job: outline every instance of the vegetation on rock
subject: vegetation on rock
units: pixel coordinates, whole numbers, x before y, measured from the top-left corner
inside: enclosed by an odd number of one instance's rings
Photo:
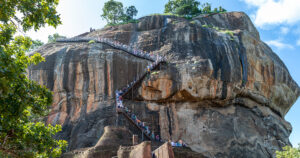
[[[29,49],[28,52],[32,51],[38,48],[43,45],[45,44],[40,40],[32,40],[32,44]]]
[[[52,34],[54,35],[49,35],[48,38],[48,43],[56,42],[56,40],[61,39],[65,39],[66,37],[61,35],[57,33]]]
[[[211,7],[211,4],[207,3],[203,3],[202,6],[199,1],[195,0],[169,0],[167,4],[165,5],[165,9],[163,14],[150,14],[153,15],[172,15],[185,18],[190,19],[201,14],[222,13],[226,12],[226,10],[220,6],[219,8],[214,8],[212,11]],[[134,19],[134,16],[136,16],[138,12],[134,5],[124,9],[122,3],[114,0],[109,0],[109,1],[105,3],[103,9],[102,8],[103,14],[100,16],[108,22],[107,26],[113,26],[130,23],[135,23],[139,22],[138,20]]]
[[[164,12],[166,13],[170,13],[180,15],[194,15],[200,13],[201,11],[198,7],[200,4],[201,3],[195,0],[171,0],[165,5],[165,8]]]
[[[213,11],[211,8],[211,4],[207,3],[204,3],[202,6],[201,3],[199,1],[195,0],[169,0],[169,2],[165,5],[165,9],[164,12],[166,13],[170,13],[174,15],[177,15],[187,17],[192,17],[196,16],[200,14],[218,13],[222,13],[227,11],[226,10],[220,6],[219,8],[215,8]],[[199,7],[200,6],[202,7]]]
[[[129,21],[134,19],[134,16],[136,16],[138,12],[138,10],[134,7],[136,6],[131,6],[127,8],[126,7],[125,21]]]
[[[1,10],[0,11],[0,106],[0,157],[58,157],[67,145],[67,142],[63,140],[56,140],[52,137],[61,130],[61,126],[57,125],[54,127],[50,125],[46,126],[43,122],[39,122],[40,118],[46,115],[49,107],[52,102],[52,93],[46,88],[27,78],[26,74],[26,70],[29,65],[39,63],[45,59],[37,53],[29,57],[24,53],[43,43],[39,41],[32,41],[29,37],[18,36],[14,37],[17,29],[25,32],[31,29],[37,30],[46,24],[55,27],[61,23],[60,18],[56,11],[56,7],[58,4],[58,0],[46,0],[42,1],[36,0],[27,1],[17,0],[0,1]]]
[[[279,158],[299,158],[300,156],[300,143],[298,148],[294,148],[290,146],[283,147],[283,151],[276,151],[276,157]]]

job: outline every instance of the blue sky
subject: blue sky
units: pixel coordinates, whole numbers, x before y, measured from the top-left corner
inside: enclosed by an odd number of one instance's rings
[[[299,0],[208,0],[200,2],[207,2],[211,3],[213,7],[222,6],[229,11],[242,11],[247,13],[253,21],[259,32],[262,40],[268,44],[279,56],[284,62],[288,68],[290,73],[296,82],[300,84],[300,33],[300,15],[299,17],[300,4]],[[100,18],[102,7],[107,0],[60,0],[60,3],[57,9],[61,15],[63,24],[56,29],[48,27],[42,28],[37,32],[31,31],[26,34],[35,39],[39,39],[46,42],[49,34],[58,33],[70,37],[89,31],[90,27],[99,29],[107,23]],[[119,0],[124,6],[135,5],[139,12],[137,17],[148,15],[154,13],[162,13],[164,9],[164,4],[169,0]],[[291,123],[293,127],[293,131],[290,137],[291,142],[295,147],[300,141],[300,100],[299,98],[284,118]]]

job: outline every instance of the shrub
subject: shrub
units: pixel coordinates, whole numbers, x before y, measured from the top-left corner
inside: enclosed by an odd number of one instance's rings
[[[279,158],[299,158],[300,156],[300,143],[298,148],[292,148],[291,146],[287,146],[283,147],[283,151],[276,151],[276,157]]]

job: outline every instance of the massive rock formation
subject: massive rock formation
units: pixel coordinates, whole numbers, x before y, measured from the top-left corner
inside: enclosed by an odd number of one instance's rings
[[[299,96],[300,90],[297,84],[291,77],[286,67],[276,54],[265,43],[260,40],[259,34],[246,14],[240,12],[232,12],[228,13],[199,16],[189,20],[173,16],[149,16],[141,18],[137,24],[129,24],[111,27],[80,35],[79,37],[101,37],[110,38],[125,44],[134,46],[142,50],[166,56],[168,64],[163,65],[149,76],[135,89],[128,94],[126,105],[133,109],[140,119],[149,123],[151,128],[159,132],[164,139],[176,140],[181,139],[189,145],[192,150],[210,157],[273,157],[275,152],[284,146],[290,144],[288,138],[291,131],[291,125],[283,119],[285,115]],[[46,58],[46,62],[29,68],[29,77],[45,85],[54,92],[54,100],[51,113],[47,118],[47,122],[53,124],[63,124],[63,131],[57,136],[69,141],[69,150],[94,146],[103,133],[104,126],[120,124],[129,126],[128,121],[117,119],[114,109],[114,91],[124,86],[137,76],[142,74],[149,61],[135,57],[121,50],[115,49],[105,44],[97,43],[78,42],[68,43],[59,42],[45,45],[37,51]]]

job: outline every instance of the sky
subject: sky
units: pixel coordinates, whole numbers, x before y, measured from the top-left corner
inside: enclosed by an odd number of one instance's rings
[[[300,20],[299,12],[300,8],[300,4],[299,0],[208,0],[204,1],[202,0],[199,2],[207,2],[211,3],[213,7],[221,6],[229,11],[242,11],[248,14],[260,33],[261,40],[267,43],[273,50],[283,61],[286,65],[291,75],[296,82],[300,84]],[[65,36],[70,37],[86,32],[88,32],[91,27],[97,29],[104,27],[106,23],[100,16],[102,12],[102,8],[107,0],[61,0],[57,9],[61,16],[63,24],[57,27],[56,29],[49,27],[42,28],[38,32],[30,31],[25,34],[34,39],[39,39],[46,43],[47,41],[48,35],[58,33]],[[163,13],[164,5],[169,0],[117,0],[123,3],[124,7],[133,5],[137,8],[138,12],[137,18],[154,13]],[[290,136],[290,140],[293,146],[297,146],[300,141],[300,100],[299,98],[284,118],[293,125],[293,130]]]

